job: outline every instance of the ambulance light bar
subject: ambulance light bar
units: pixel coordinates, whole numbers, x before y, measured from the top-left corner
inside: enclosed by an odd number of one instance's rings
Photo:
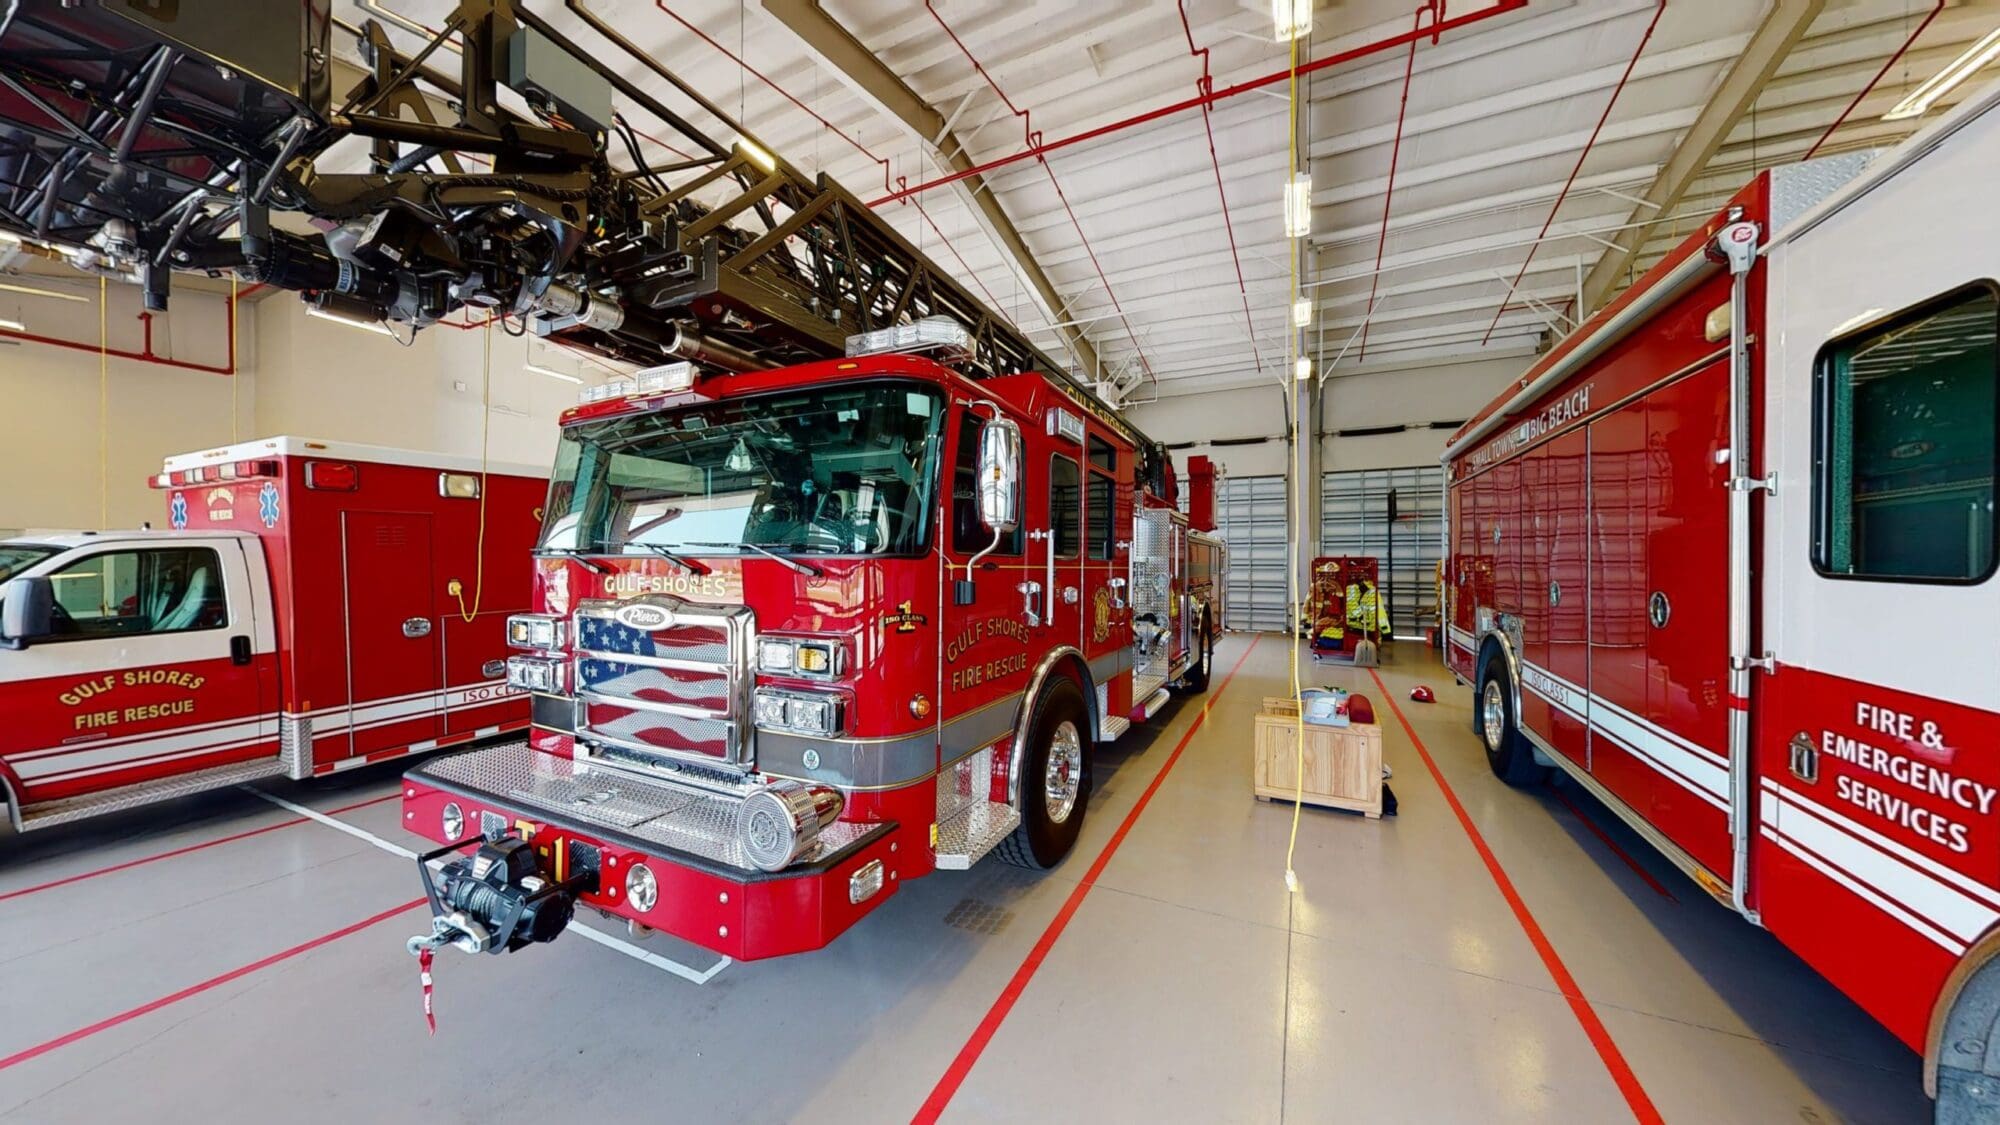
[[[260,459],[209,465],[157,474],[148,479],[152,488],[169,488],[242,479],[277,476],[278,472],[278,461],[270,459]]]
[[[884,354],[904,354],[935,350],[940,351],[948,361],[964,360],[972,355],[971,333],[964,325],[946,317],[930,317],[908,324],[896,325],[847,337],[844,353],[849,357]]]

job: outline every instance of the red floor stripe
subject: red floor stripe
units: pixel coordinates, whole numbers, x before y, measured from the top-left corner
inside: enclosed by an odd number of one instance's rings
[[[263,969],[367,928],[425,903],[421,897],[235,969],[24,1050],[0,1060],[1,1071]]]
[[[279,830],[307,822],[307,818],[295,817],[284,821],[148,856],[102,867],[62,878],[0,894],[0,902],[45,890],[75,883]],[[330,815],[357,809],[400,798],[400,785],[397,790],[385,796],[332,809]]]
[[[1553,792],[1556,799],[1563,805],[1594,835],[1657,893],[1672,901],[1678,902],[1677,897],[1662,883],[1637,862],[1639,861],[1616,843],[1594,820],[1558,790]]]
[[[1663,1125],[1663,1119],[1598,1016],[1550,942],[1398,704],[1375,670],[1369,673],[1402,726],[1504,898],[1620,1090],[1636,1119],[1644,1125]]]
[[[1253,636],[1249,645],[1214,691],[1148,786],[1067,899],[914,1116],[913,1122],[933,1123],[945,1109],[1087,895],[1196,732],[1262,636]]]

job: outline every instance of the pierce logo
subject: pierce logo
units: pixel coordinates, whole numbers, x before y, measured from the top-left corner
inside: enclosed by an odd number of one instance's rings
[[[622,606],[613,614],[615,620],[628,628],[647,631],[665,628],[673,622],[673,613],[666,608],[652,603],[635,603]]]

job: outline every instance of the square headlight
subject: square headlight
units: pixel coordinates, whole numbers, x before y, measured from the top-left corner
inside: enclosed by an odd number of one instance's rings
[[[524,656],[518,656],[507,659],[507,682],[510,687],[520,690],[553,694],[561,694],[566,688],[565,663],[559,659]]]
[[[758,666],[760,671],[769,674],[788,674],[793,671],[796,663],[796,645],[793,641],[781,639],[764,639],[759,642]]]
[[[777,730],[817,736],[833,736],[842,733],[844,713],[843,700],[839,695],[760,689],[753,698],[753,717],[759,729]]]
[[[510,646],[519,648],[556,649],[562,646],[563,633],[561,619],[550,616],[535,614],[515,614],[507,618],[507,636]]]
[[[795,697],[787,703],[787,724],[796,729],[820,734],[833,733],[836,725],[833,720],[836,708],[831,700],[821,698]]]
[[[753,713],[755,725],[762,728],[781,728],[787,726],[786,711],[787,697],[767,692],[758,692],[754,698]]]
[[[796,664],[800,673],[818,676],[829,676],[834,672],[833,646],[825,642],[799,642],[796,652]]]

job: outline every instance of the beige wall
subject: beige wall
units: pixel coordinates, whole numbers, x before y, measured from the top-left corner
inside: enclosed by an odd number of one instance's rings
[[[224,375],[111,358],[106,367],[100,412],[99,312],[97,284],[23,277],[14,281],[88,298],[78,303],[0,291],[0,316],[20,321],[29,333],[86,344],[89,351],[0,337],[0,529],[129,527],[145,521],[164,524],[164,502],[145,483],[165,455],[227,443],[232,437],[232,412],[248,438],[256,403],[251,373],[257,331],[246,304],[238,329],[241,382]],[[228,363],[227,298],[185,291],[174,293],[170,312],[154,317],[154,354],[226,368]],[[109,347],[137,352],[143,348],[142,306],[135,286],[108,285],[104,321]]]

